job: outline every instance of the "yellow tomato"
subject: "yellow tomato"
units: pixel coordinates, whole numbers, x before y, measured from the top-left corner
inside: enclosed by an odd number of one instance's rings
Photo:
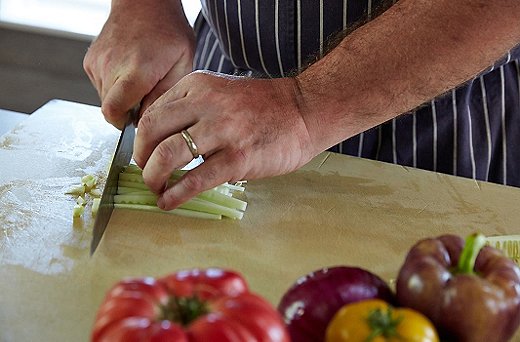
[[[422,314],[414,310],[407,308],[394,308],[384,301],[376,299],[370,299],[348,304],[342,307],[335,315],[327,327],[326,336],[326,342],[390,342],[405,341],[438,342],[439,340],[437,333],[432,323]]]

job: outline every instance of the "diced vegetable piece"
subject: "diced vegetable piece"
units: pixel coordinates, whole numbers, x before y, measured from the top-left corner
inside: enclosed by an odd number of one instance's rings
[[[84,197],[80,196],[78,196],[76,200],[76,203],[79,205],[83,205],[83,207],[86,203],[86,201]]]
[[[91,213],[94,218],[96,216],[99,209],[100,204],[101,200],[100,198],[94,198],[92,204],[92,206]]]
[[[102,196],[102,191],[96,188],[98,182],[98,178],[93,175],[86,175],[81,178],[81,184],[70,189],[66,194],[70,194],[75,196],[76,200],[76,205],[73,210],[73,217],[80,217],[84,212],[85,208],[89,202]],[[91,214],[95,217],[95,211]],[[92,203],[98,202],[97,200]],[[97,211],[97,207],[95,210]]]
[[[102,196],[102,191],[98,189],[93,189],[88,193],[93,197],[98,198]]]
[[[82,182],[85,186],[87,190],[88,191],[89,191],[94,188],[97,184],[97,177],[96,177],[92,175],[85,175],[87,176],[83,176],[81,180]]]
[[[82,183],[81,185],[75,186],[67,191],[66,194],[74,195],[78,196],[82,196],[85,194],[86,190],[84,185]]]
[[[76,204],[73,209],[73,217],[80,217],[84,212],[85,207],[82,205]]]

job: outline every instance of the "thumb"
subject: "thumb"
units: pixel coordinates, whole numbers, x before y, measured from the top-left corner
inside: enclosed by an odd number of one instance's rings
[[[131,81],[119,78],[108,91],[102,100],[101,110],[106,120],[114,126],[120,129],[123,129],[128,119],[128,112],[133,108],[140,103],[147,91],[140,88],[136,82]]]

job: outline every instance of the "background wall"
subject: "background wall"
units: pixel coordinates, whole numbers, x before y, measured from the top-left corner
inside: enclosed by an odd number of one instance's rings
[[[0,108],[26,113],[31,113],[51,99],[59,98],[88,104],[99,105],[98,95],[83,70],[82,62],[91,40],[90,36],[77,35],[42,29],[34,29],[24,26],[12,24],[1,24],[0,29]]]
[[[6,109],[18,112],[31,113],[51,99],[58,98],[95,105],[99,105],[98,95],[83,70],[82,61],[93,36],[98,34],[110,8],[110,0],[51,0],[0,0],[0,63],[0,109]],[[195,0],[182,0],[185,12],[189,22],[193,24],[200,10],[200,2]]]

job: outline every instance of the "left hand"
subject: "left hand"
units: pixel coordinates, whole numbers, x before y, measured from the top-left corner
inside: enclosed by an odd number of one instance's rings
[[[158,206],[166,211],[172,209],[203,191],[228,181],[248,180],[285,174],[295,170],[303,165],[320,152],[313,147],[302,112],[303,100],[296,80],[292,78],[274,79],[254,79],[230,76],[207,72],[195,72],[186,76],[147,109],[139,122],[134,151],[134,159],[143,170],[144,181],[153,191],[159,194]],[[169,188],[166,188],[170,174],[188,163],[193,157],[180,133],[187,129],[205,162],[189,172]]]

